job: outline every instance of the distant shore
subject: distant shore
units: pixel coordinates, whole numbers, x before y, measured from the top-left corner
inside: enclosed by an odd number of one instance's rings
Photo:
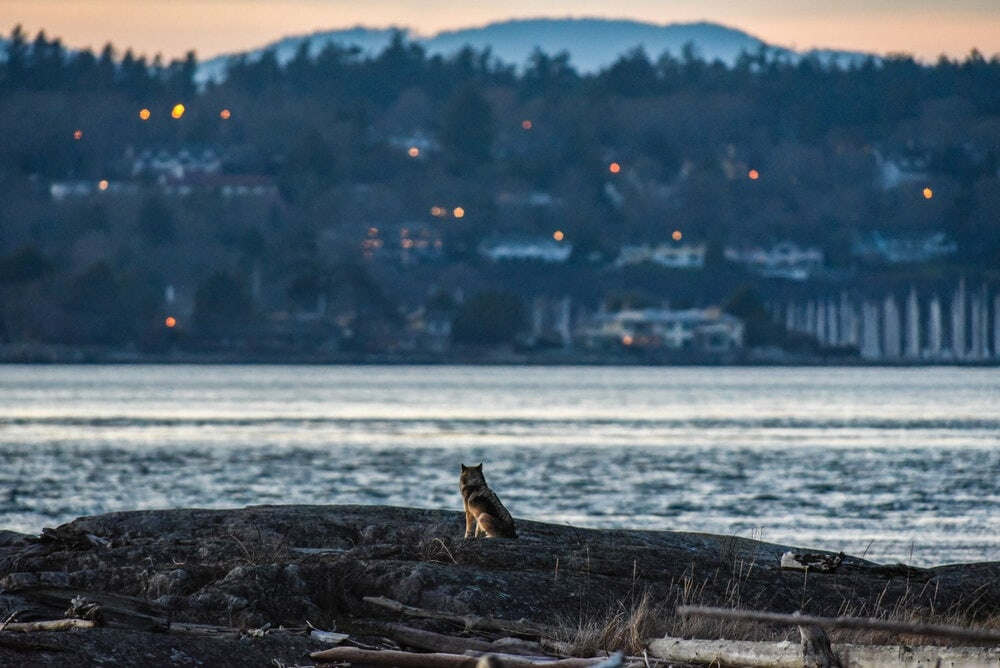
[[[567,366],[811,366],[838,367],[1000,367],[1000,358],[993,360],[919,360],[909,359],[887,360],[866,360],[850,355],[815,355],[795,354],[777,350],[746,350],[736,354],[720,356],[679,353],[653,353],[587,352],[559,349],[524,351],[505,349],[463,350],[446,354],[398,353],[363,354],[357,353],[334,353],[322,354],[282,352],[231,351],[174,351],[154,353],[120,349],[31,344],[27,345],[0,345],[0,364],[183,364],[392,365],[512,365]]]

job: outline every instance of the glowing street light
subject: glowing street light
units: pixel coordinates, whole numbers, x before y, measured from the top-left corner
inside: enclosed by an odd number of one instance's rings
[[[676,230],[672,232],[671,238],[675,241],[680,241],[683,237],[682,233],[680,230]]]
[[[172,109],[171,114],[172,118],[176,119],[180,119],[184,114],[186,110],[185,105],[178,103]]]
[[[615,174],[620,173],[621,169],[620,163],[616,162],[611,162],[608,168],[611,173]]]
[[[219,115],[220,119],[225,120],[229,120],[231,117],[231,113],[229,109],[224,108],[220,111]]]
[[[925,187],[922,192],[924,198],[930,200],[933,196],[933,192],[931,188],[927,187]]]
[[[144,121],[148,120],[151,116],[151,112],[148,108],[144,108],[139,111],[139,118]]]
[[[408,149],[407,153],[411,158],[415,158],[419,157],[420,153],[420,149],[416,146],[412,146]]]
[[[81,140],[83,136],[83,131],[79,129],[78,129],[74,131],[73,135],[73,139],[77,141]]]
[[[452,213],[455,218],[463,218],[465,215],[465,211],[463,207],[455,207]]]
[[[563,241],[565,237],[564,233],[560,230],[556,230],[553,234],[553,239],[558,242]]]
[[[748,178],[751,180],[758,180],[760,175],[757,169],[750,169],[748,173]]]
[[[169,329],[176,327],[177,321],[175,317],[171,316],[167,316],[164,321],[164,325]]]
[[[521,126],[523,130],[527,131],[532,129],[533,127],[533,123],[530,119],[526,119],[521,122]]]

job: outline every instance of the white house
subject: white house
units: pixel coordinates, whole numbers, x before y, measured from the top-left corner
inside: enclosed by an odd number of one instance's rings
[[[582,332],[583,343],[588,347],[595,348],[621,347],[647,350],[686,351],[715,354],[731,352],[742,348],[744,327],[740,319],[724,313],[719,308],[693,309],[675,311],[665,308],[633,309],[614,312],[603,311],[593,315]]]
[[[527,261],[549,263],[565,263],[572,253],[573,245],[568,242],[551,239],[525,239],[509,238],[483,242],[478,249],[480,253],[494,262],[515,261]]]
[[[746,265],[750,271],[771,278],[782,278],[801,281],[806,280],[814,273],[822,269],[824,262],[824,253],[816,247],[801,248],[796,243],[785,241],[768,248],[755,247],[743,248],[725,248],[724,255],[726,260],[734,263]]]
[[[670,268],[687,269],[700,269],[704,267],[705,257],[705,244],[688,244],[666,243],[655,246],[645,245],[626,245],[621,248],[616,262],[616,266],[624,266],[635,265],[647,262]]]

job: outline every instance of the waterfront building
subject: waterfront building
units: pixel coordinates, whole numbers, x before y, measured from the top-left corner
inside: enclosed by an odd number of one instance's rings
[[[863,301],[861,307],[860,338],[860,354],[863,360],[877,360],[882,359],[882,352],[879,333],[880,332],[879,309],[877,305],[868,301]]]
[[[890,294],[885,297],[883,304],[883,326],[882,330],[883,338],[883,344],[882,348],[884,357],[891,359],[895,359],[901,357],[902,350],[901,343],[901,335],[900,312],[898,305],[894,296]]]
[[[907,358],[916,359],[920,357],[921,353],[921,340],[920,309],[916,289],[912,286],[908,295],[905,316],[905,354]]]
[[[942,312],[940,297],[936,294],[931,298],[928,308],[928,327],[927,346],[924,352],[924,357],[931,359],[941,359],[943,353],[944,337],[943,333]]]

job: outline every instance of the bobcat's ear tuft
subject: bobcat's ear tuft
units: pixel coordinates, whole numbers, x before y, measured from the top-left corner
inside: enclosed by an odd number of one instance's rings
[[[461,463],[461,470],[464,471],[468,469],[469,468],[465,466],[464,463]]]

